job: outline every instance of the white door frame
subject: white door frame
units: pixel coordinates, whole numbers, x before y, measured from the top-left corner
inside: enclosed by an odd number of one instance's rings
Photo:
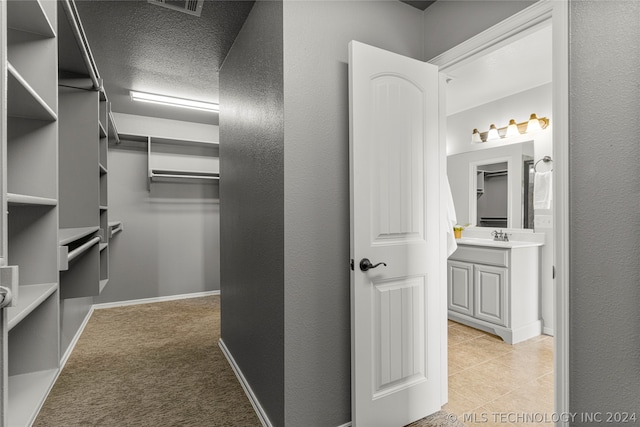
[[[554,341],[554,383],[555,414],[568,413],[569,409],[569,220],[569,153],[569,111],[568,107],[569,89],[569,15],[568,0],[541,0],[536,3],[427,62],[440,66],[441,71],[446,73],[447,69],[473,59],[480,55],[509,43],[511,37],[525,35],[533,31],[542,23],[551,20],[552,30],[552,105],[554,120],[553,130],[554,184],[554,261],[556,275],[554,301],[555,332]],[[568,422],[561,417],[558,426],[568,426]],[[441,145],[446,142],[441,137]]]

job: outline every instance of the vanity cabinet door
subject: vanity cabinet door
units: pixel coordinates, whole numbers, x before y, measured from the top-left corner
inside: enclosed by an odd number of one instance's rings
[[[448,261],[448,272],[447,276],[448,282],[448,309],[471,316],[473,316],[473,264],[456,261]]]
[[[508,297],[507,268],[475,264],[474,267],[474,316],[479,319],[500,325],[507,326],[507,301]]]

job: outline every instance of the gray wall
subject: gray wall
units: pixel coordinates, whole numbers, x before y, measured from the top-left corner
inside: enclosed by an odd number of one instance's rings
[[[220,129],[221,181],[220,185],[221,211],[221,317],[222,338],[273,424],[281,427],[284,423],[284,167],[282,42],[283,22],[281,1],[258,1],[230,51],[220,72]]]
[[[640,3],[633,1],[570,1],[570,231],[570,410],[579,412],[612,411],[638,412],[640,405],[640,268],[640,218],[638,214],[640,181],[638,131],[640,124],[640,51],[637,44],[640,39]]]
[[[284,1],[285,185],[285,401],[287,426],[336,426],[351,421],[349,225],[349,166],[348,41],[356,40],[418,59],[422,54],[422,12],[398,1],[358,1]]]
[[[637,140],[637,130],[640,124],[640,88],[637,81],[640,57],[636,42],[640,39],[640,4],[633,1],[594,1],[572,0],[570,4],[570,222],[570,412],[636,412],[640,406],[640,363],[638,358],[640,314],[640,247],[638,207],[638,189],[640,185],[640,170],[637,166],[640,150]],[[471,2],[441,1],[428,8],[425,14],[425,59],[431,59],[467,38],[507,17],[502,12],[527,7],[529,2],[494,2],[471,14]],[[573,425],[588,425],[577,422]]]
[[[146,144],[134,144],[124,141],[120,146],[110,146],[108,166],[109,221],[122,220],[124,225],[124,231],[115,235],[110,242],[110,279],[102,294],[94,299],[95,303],[102,303],[168,296],[215,290],[219,289],[219,217],[218,190],[215,184],[160,182],[152,184],[151,191],[147,190],[147,157]]]
[[[531,5],[536,2],[528,0],[439,0],[426,9],[424,16],[424,59],[429,60],[450,49]]]

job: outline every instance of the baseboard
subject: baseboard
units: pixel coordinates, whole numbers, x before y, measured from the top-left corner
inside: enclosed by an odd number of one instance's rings
[[[215,295],[219,295],[221,291],[217,290],[209,291],[185,294],[139,299],[135,300],[121,301],[106,303],[94,304],[93,309],[102,309],[119,307],[142,304],[161,302],[184,299],[201,297]]]
[[[353,423],[349,422],[347,423],[346,423],[342,425],[338,426],[339,427],[350,427],[353,425],[351,424]]]
[[[61,359],[58,374],[54,382],[58,379],[57,378],[66,364],[83,332],[89,321],[92,315],[94,310],[94,306],[91,306],[83,321],[77,331],[70,343],[67,349]]]
[[[258,417],[264,427],[273,427],[267,415],[261,406],[258,400],[234,359],[232,355],[221,338],[218,343],[224,355],[231,366],[235,374],[244,390]]]
[[[554,336],[554,329],[550,327],[543,327],[542,333],[546,335],[553,336]]]

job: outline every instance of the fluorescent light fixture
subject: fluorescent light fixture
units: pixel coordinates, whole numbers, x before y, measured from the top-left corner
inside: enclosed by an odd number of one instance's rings
[[[184,108],[192,109],[211,112],[219,112],[219,105],[214,103],[210,103],[173,97],[162,95],[152,94],[133,91],[130,91],[130,96],[132,101],[138,101]]]

